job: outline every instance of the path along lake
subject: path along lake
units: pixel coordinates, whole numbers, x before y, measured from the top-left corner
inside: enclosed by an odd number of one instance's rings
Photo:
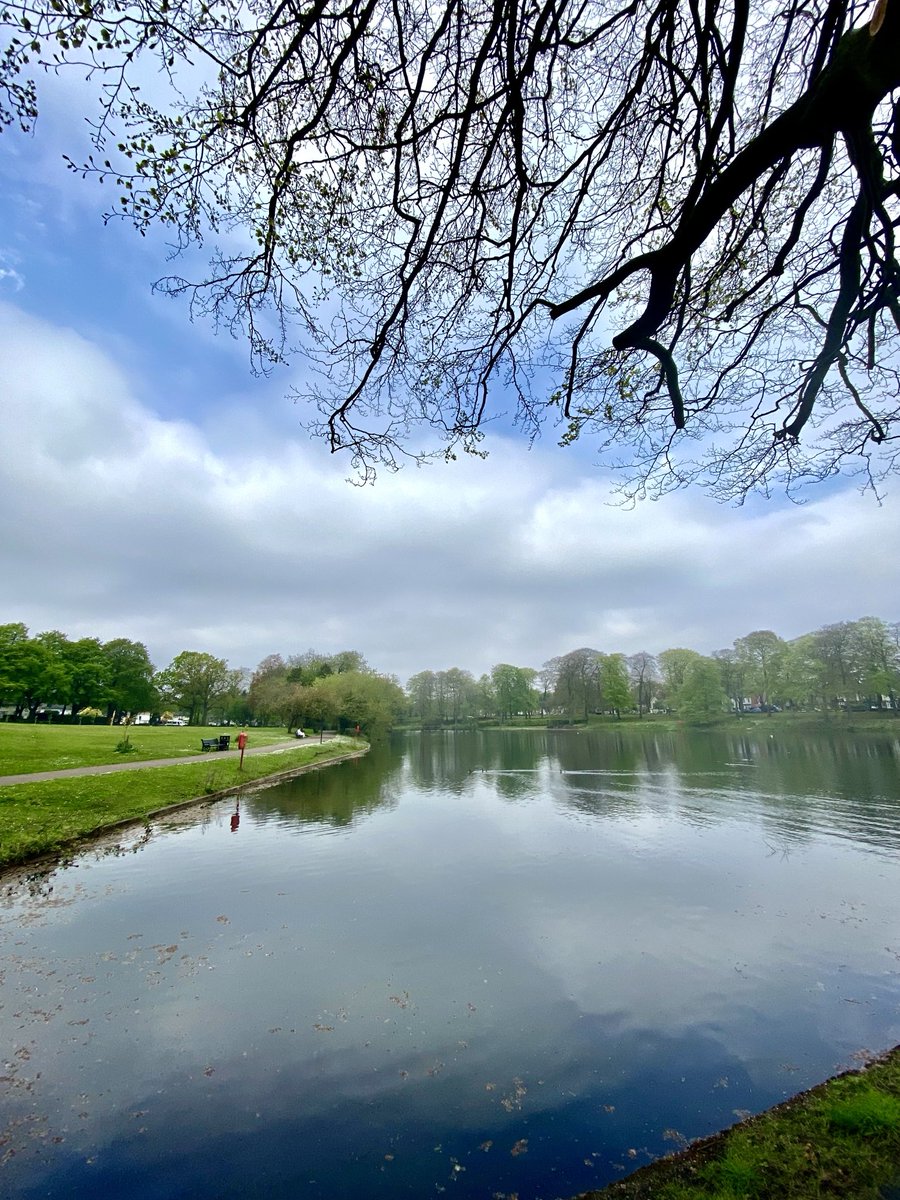
[[[887,737],[655,733],[507,732],[408,735],[353,761],[232,800],[172,815],[144,831],[116,835],[54,870],[2,879],[0,1026],[5,1066],[0,1091],[0,1191],[9,1196],[157,1200],[242,1197],[386,1200],[390,1197],[549,1200],[594,1187],[854,1064],[859,1050],[879,1051],[900,1042],[900,741]]]

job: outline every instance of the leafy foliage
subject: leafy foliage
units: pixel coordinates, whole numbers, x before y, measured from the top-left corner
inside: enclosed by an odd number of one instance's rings
[[[234,687],[237,682],[226,661],[204,652],[184,651],[177,655],[166,669],[157,674],[155,682],[163,700],[171,702],[188,712],[190,723],[205,725],[210,705],[216,698],[225,694]]]
[[[787,0],[776,11],[741,1],[545,0],[348,0],[214,0],[11,0],[1,15],[9,36],[0,64],[2,119],[30,129],[36,116],[36,70],[73,61],[99,82],[103,108],[95,129],[96,157],[75,168],[115,181],[118,211],[142,229],[160,222],[181,246],[221,232],[229,249],[214,253],[206,279],[169,278],[162,285],[229,327],[242,329],[258,362],[280,362],[297,340],[321,367],[313,425],[335,449],[348,449],[363,476],[419,453],[424,428],[434,453],[481,452],[484,423],[509,409],[528,436],[555,424],[563,444],[588,436],[626,461],[633,494],[662,490],[699,476],[717,495],[739,496],[778,477],[789,487],[848,468],[874,482],[896,467],[900,277],[895,242],[900,200],[900,0]],[[151,55],[162,65],[156,107],[137,90],[141,61]]]

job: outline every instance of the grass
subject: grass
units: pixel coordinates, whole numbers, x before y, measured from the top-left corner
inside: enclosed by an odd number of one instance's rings
[[[769,714],[759,713],[727,714],[702,728],[718,732],[762,733],[823,732],[879,735],[886,733],[896,736],[900,730],[900,712],[886,711],[852,711],[814,712],[785,711]],[[626,713],[621,718],[591,713],[586,724],[581,720],[571,727],[556,724],[564,719],[556,716],[517,717],[503,723],[479,720],[475,725],[463,724],[460,728],[471,728],[514,731],[527,729],[547,730],[549,721],[555,732],[614,731],[619,733],[638,734],[648,731],[679,732],[693,729],[676,713],[648,713],[641,719],[634,713]],[[397,726],[397,730],[417,730],[422,727],[418,722]]]
[[[102,775],[83,776],[0,787],[0,869],[22,863],[39,856],[61,850],[75,841],[123,821],[142,818],[159,809],[232,788],[264,777],[320,761],[337,758],[359,748],[359,744],[340,739],[322,743],[312,741],[268,754],[246,757],[241,771],[238,759],[210,755],[208,761]],[[94,762],[122,761],[114,750]],[[200,730],[192,730],[192,752],[199,747]],[[115,740],[120,740],[121,730],[109,730]],[[166,733],[184,734],[188,731],[173,729]],[[144,741],[142,729],[139,738],[134,738],[139,744]],[[163,756],[143,754],[143,758]]]
[[[62,725],[1,722],[0,727],[0,776],[105,764],[122,761],[124,757],[135,762],[171,757],[186,757],[201,752],[200,739],[227,733],[235,744],[238,727],[218,728],[152,726]],[[248,748],[289,740],[290,733],[283,728],[248,729]],[[127,736],[132,746],[125,756],[116,750],[117,745]]]
[[[900,1047],[895,1048],[863,1070],[835,1078],[723,1133],[701,1141],[683,1151],[639,1170],[628,1178],[599,1191],[587,1193],[581,1200],[766,1200],[881,1200],[887,1189],[900,1187]]]

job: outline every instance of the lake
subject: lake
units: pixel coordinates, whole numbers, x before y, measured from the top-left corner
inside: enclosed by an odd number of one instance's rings
[[[52,870],[4,877],[0,910],[0,1025],[5,1065],[0,1093],[0,1184],[15,1197],[116,1198],[425,1198],[550,1200],[596,1187],[900,1041],[900,740],[780,734],[774,735],[534,731],[407,735],[352,761],[232,800],[173,814],[148,830],[121,831]]]

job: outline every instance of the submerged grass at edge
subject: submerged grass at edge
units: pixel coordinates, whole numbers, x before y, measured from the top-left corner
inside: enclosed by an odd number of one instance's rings
[[[242,771],[237,758],[212,758],[208,761],[111,774],[83,776],[0,787],[0,870],[61,849],[74,841],[122,821],[143,818],[155,810],[204,796],[320,760],[336,758],[361,748],[344,740],[307,744],[274,753],[245,758]]]

